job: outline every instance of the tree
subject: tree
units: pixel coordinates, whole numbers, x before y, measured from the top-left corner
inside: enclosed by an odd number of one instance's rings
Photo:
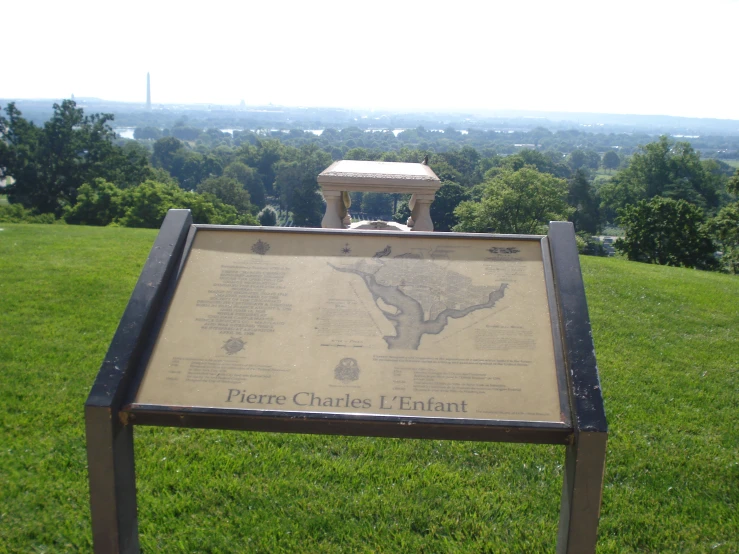
[[[188,148],[183,148],[175,153],[172,161],[172,165],[169,169],[170,174],[178,180],[179,186],[186,190],[194,190],[199,183],[209,175],[203,171],[204,159],[203,154],[193,151]]]
[[[120,220],[121,225],[125,227],[150,228],[156,228],[160,227],[169,209],[186,207],[182,197],[183,191],[176,186],[147,181],[132,189],[128,189],[123,200],[125,207],[124,213]]]
[[[570,206],[575,207],[569,220],[574,224],[576,231],[585,231],[592,235],[596,234],[599,226],[599,214],[598,203],[592,188],[587,178],[584,170],[578,169],[569,181],[569,187],[567,200]]]
[[[730,273],[739,274],[739,199],[723,208],[709,223],[712,235],[720,248],[722,252],[720,261],[721,269]],[[736,170],[735,175],[726,183],[726,189],[728,193],[739,196],[739,170]]]
[[[584,150],[576,149],[568,156],[567,161],[572,170],[577,170],[583,168],[597,169],[601,163],[601,159],[598,153],[592,150]]]
[[[371,161],[376,159],[377,155],[365,148],[360,147],[356,147],[347,151],[345,155],[344,154],[344,159],[349,160],[366,160]]]
[[[261,226],[275,226],[277,223],[277,214],[275,210],[270,206],[266,206],[258,215],[258,221]]]
[[[604,155],[602,159],[602,165],[605,169],[610,170],[617,169],[620,165],[621,161],[617,153],[612,150],[608,150]]]
[[[314,210],[316,206],[316,201],[311,191],[320,191],[317,181],[317,176],[333,162],[329,154],[321,150],[314,144],[303,145],[300,149],[288,148],[284,150],[285,158],[275,164],[275,187],[280,196],[280,206],[294,213],[303,209],[299,204],[302,198],[308,198]],[[303,189],[298,198],[294,196],[297,189]],[[313,216],[307,217],[306,221],[314,221]],[[319,193],[319,204],[323,204],[323,200]]]
[[[361,211],[372,218],[379,219],[388,219],[392,217],[394,200],[391,194],[385,193],[381,193],[365,192],[362,197]]]
[[[241,148],[237,151],[237,157],[247,165],[256,169],[268,194],[273,194],[276,174],[276,164],[285,157],[286,147],[277,140],[257,140],[255,144],[242,144]]]
[[[454,149],[438,155],[439,160],[447,163],[455,173],[443,177],[437,173],[441,180],[452,180],[466,186],[470,186],[481,180],[477,171],[480,160],[480,155],[478,151],[468,145],[459,150]],[[431,168],[436,172],[435,166]]]
[[[123,191],[114,184],[99,178],[90,183],[85,183],[78,190],[77,203],[65,210],[64,218],[67,223],[73,224],[105,226],[115,221],[123,215]]]
[[[625,232],[625,238],[616,240],[615,249],[627,256],[629,260],[655,264],[705,269],[715,268],[716,261],[713,255],[715,248],[703,224],[703,213],[700,208],[683,200],[677,200],[661,197],[655,197],[650,200],[642,200],[631,206],[627,206],[619,211],[619,221]]]
[[[136,127],[134,131],[134,139],[138,140],[147,139],[151,139],[156,140],[162,138],[162,134],[161,130],[155,127],[147,126],[143,127]]]
[[[153,148],[152,161],[154,166],[168,171],[171,176],[175,178],[183,189],[194,190],[200,182],[209,177],[221,175],[223,171],[221,160],[215,155],[206,151],[206,154],[191,150],[187,145],[173,137],[165,137],[156,141]]]
[[[195,141],[202,132],[202,129],[195,128],[191,127],[175,125],[171,130],[171,134],[176,138],[186,141]]]
[[[549,139],[553,136],[552,132],[544,127],[540,126],[532,129],[528,132],[531,142],[538,145],[542,140]]]
[[[446,161],[443,159],[438,159],[434,158],[429,164],[431,168],[438,178],[443,182],[449,181],[457,183],[461,181],[463,178],[462,174],[453,167]]]
[[[171,172],[174,163],[175,157],[179,152],[180,150],[184,149],[184,145],[181,141],[174,137],[165,137],[156,141],[153,146],[152,163],[155,167],[162,168]]]
[[[532,166],[538,171],[544,173],[549,173],[561,178],[566,178],[570,176],[571,172],[568,166],[560,162],[556,161],[547,153],[543,153],[536,150],[528,149],[524,149],[513,155],[498,159],[500,163],[499,167],[513,171],[517,171],[527,165]]]
[[[596,152],[592,150],[585,150],[585,167],[590,168],[588,169],[596,170],[600,167],[601,163],[601,159],[600,155]]]
[[[469,191],[457,183],[451,182],[446,182],[440,187],[436,193],[435,198],[430,208],[430,213],[434,226],[434,230],[443,232],[450,231],[458,222],[457,218],[453,212],[460,203],[469,199]]]
[[[737,169],[733,177],[727,182],[726,187],[727,191],[735,195],[739,196],[739,169]]]
[[[137,186],[123,191],[122,204],[124,208],[123,214],[117,221],[121,226],[130,227],[159,228],[169,209],[191,209],[194,223],[226,224],[231,225],[235,224],[256,225],[258,220],[251,214],[239,214],[235,207],[225,204],[212,194],[200,194],[192,192],[184,191],[178,186],[159,183],[152,181],[147,181]]]
[[[700,160],[700,155],[694,151],[691,145],[685,142],[671,143],[666,136],[661,136],[659,140],[640,147],[639,151],[632,156],[628,166],[617,173],[610,182],[602,186],[599,192],[605,208],[610,209],[612,213],[640,200],[661,196],[685,200],[703,207],[717,207],[719,200],[718,192],[715,188],[715,180],[710,178]]]
[[[34,192],[30,189],[37,186],[38,172],[36,161],[38,157],[38,142],[42,131],[32,123],[24,119],[14,103],[9,103],[5,110],[7,118],[0,116],[0,177],[5,178],[9,176],[21,186],[6,186],[5,192],[9,195],[10,202],[19,202],[29,207],[33,206]]]
[[[411,211],[408,204],[408,199],[403,199],[396,205],[396,210],[393,215],[393,221],[406,225],[408,219],[411,215]]]
[[[507,171],[483,184],[484,189],[480,202],[467,201],[460,204],[454,212],[459,221],[453,230],[464,232],[484,232],[534,234],[544,233],[550,220],[566,220],[573,210],[566,203],[568,188],[566,181],[538,171],[531,167],[525,167],[514,172]]]
[[[11,176],[15,181],[5,189],[10,201],[19,203],[43,213],[52,212],[60,216],[66,206],[74,205],[79,187],[84,183],[90,183],[99,178],[115,183],[130,185],[140,182],[148,176],[148,165],[145,159],[133,151],[129,157],[113,143],[115,135],[109,123],[114,117],[109,114],[95,114],[88,116],[69,99],[54,105],[52,117],[40,128],[26,121],[11,102],[6,109],[7,118],[0,116],[0,177]]]
[[[224,203],[235,207],[241,213],[250,213],[252,208],[249,194],[236,179],[229,177],[222,176],[220,177],[209,177],[197,185],[197,192],[202,193],[208,193],[212,194],[218,198]]]
[[[577,149],[570,153],[567,159],[568,163],[573,170],[577,170],[585,166],[587,160],[585,152],[581,150]]]
[[[734,274],[739,274],[739,201],[724,207],[715,217],[710,220],[709,225],[712,235],[721,251],[720,265],[722,270]]]
[[[265,198],[266,192],[260,176],[256,170],[239,161],[233,162],[224,169],[223,175],[237,180],[249,194],[252,204],[260,208],[264,207],[266,200]]]
[[[315,179],[308,176],[303,179],[301,185],[293,189],[293,202],[292,211],[294,224],[303,227],[321,227],[321,223],[325,209],[325,203],[321,194],[319,185]]]
[[[118,170],[110,173],[108,178],[113,181],[116,185],[122,189],[137,185],[146,180],[154,178],[155,170],[149,163],[150,153],[146,147],[135,141],[128,140],[120,147],[120,151],[124,159],[120,165]]]

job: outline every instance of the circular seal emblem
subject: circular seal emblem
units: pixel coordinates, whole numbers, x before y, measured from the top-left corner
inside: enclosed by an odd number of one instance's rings
[[[241,351],[245,346],[245,342],[241,339],[232,337],[226,341],[222,347],[228,355],[232,355],[237,353]]]
[[[335,374],[335,379],[342,381],[354,381],[358,379],[360,370],[356,360],[352,358],[343,358],[335,368],[334,372]]]

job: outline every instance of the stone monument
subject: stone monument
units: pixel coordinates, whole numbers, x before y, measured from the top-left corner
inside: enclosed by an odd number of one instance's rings
[[[347,191],[412,194],[410,202],[411,216],[408,221],[408,227],[413,231],[433,231],[433,224],[430,214],[430,206],[441,183],[439,179],[428,165],[420,163],[410,163],[342,160],[333,163],[317,177],[326,201],[326,211],[322,221],[323,228],[347,229],[351,223]]]

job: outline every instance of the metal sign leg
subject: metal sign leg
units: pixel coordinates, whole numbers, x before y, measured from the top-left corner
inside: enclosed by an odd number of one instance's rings
[[[91,513],[93,534],[93,545],[95,554],[135,554],[139,552],[136,500],[133,425],[122,425],[117,416],[109,409],[89,406],[86,410],[86,430]]]
[[[575,434],[575,439],[572,445],[567,446],[557,546],[557,554],[580,554],[595,552],[600,511],[605,463],[607,434],[599,432],[581,432]]]

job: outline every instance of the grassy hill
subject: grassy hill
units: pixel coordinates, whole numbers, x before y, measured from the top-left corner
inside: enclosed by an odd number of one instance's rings
[[[561,447],[505,444],[333,437],[136,427],[139,526],[144,552],[552,552],[556,534],[564,452]],[[739,552],[739,297],[738,277],[632,263],[616,259],[582,258],[610,431],[598,552]],[[0,232],[0,552],[85,552],[91,549],[83,412],[84,401],[156,233],[148,230],[5,224]]]

